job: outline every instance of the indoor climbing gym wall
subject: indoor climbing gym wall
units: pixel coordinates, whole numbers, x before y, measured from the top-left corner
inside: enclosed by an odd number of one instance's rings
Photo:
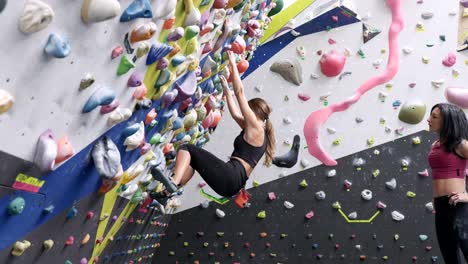
[[[164,190],[163,184],[153,178],[150,169],[167,172],[172,169],[177,148],[185,143],[203,147],[209,140],[224,112],[219,74],[229,77],[224,50],[232,50],[236,55],[239,72],[245,72],[265,30],[271,21],[268,15],[275,6],[272,1],[158,0],[83,0],[78,1],[42,0],[0,0],[0,29],[5,37],[0,46],[0,53],[3,58],[0,64],[0,180],[0,263],[151,263],[173,213],[181,206],[181,191],[165,201],[152,199]]]
[[[85,0],[66,2],[58,0],[0,0],[0,27],[4,37],[0,45],[0,212],[0,262],[5,263],[232,263],[442,263],[434,231],[430,175],[426,157],[435,135],[428,132],[425,120],[433,104],[447,101],[468,109],[467,34],[468,8],[466,1],[404,0],[358,1],[322,0]],[[196,175],[183,189],[167,199],[159,199],[165,187],[151,175],[153,170],[171,173],[178,147],[186,143],[203,147],[226,161],[232,150],[232,143],[240,130],[227,111],[219,76],[230,77],[225,50],[234,51],[247,98],[262,97],[274,108],[271,116],[277,143],[274,165],[267,167],[259,164],[248,179],[246,193],[232,197],[220,197]]]

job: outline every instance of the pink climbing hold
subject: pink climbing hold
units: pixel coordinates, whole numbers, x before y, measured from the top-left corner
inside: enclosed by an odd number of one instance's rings
[[[300,93],[299,92],[298,97],[299,99],[303,101],[308,101],[310,98],[310,96],[306,94]]]
[[[74,237],[73,236],[69,236],[66,241],[65,244],[66,246],[70,246],[71,245],[74,243]]]
[[[106,114],[111,112],[115,110],[120,104],[118,100],[119,99],[115,99],[110,103],[112,104],[101,106],[100,111],[101,114]]]
[[[427,169],[426,169],[423,171],[418,172],[418,175],[425,177],[428,177],[429,175],[429,173]]]
[[[207,184],[207,183],[203,181],[201,182],[197,185],[201,188],[205,187]]]
[[[444,66],[451,67],[456,64],[456,55],[453,53],[449,53],[442,61],[442,63]]]
[[[133,94],[133,98],[139,100],[143,100],[145,97],[147,93],[147,88],[145,84],[143,82],[141,85],[136,88]]]
[[[89,211],[86,215],[86,219],[89,220],[93,218],[94,214],[92,211]]]
[[[268,195],[269,200],[273,201],[274,200],[276,199],[276,196],[274,192],[269,192]]]
[[[123,54],[124,49],[123,48],[122,46],[118,46],[116,47],[112,50],[111,59],[114,59],[118,57],[122,54]]]
[[[337,21],[338,23],[338,16],[331,16],[331,20],[336,23]]]
[[[331,46],[332,45],[337,43],[334,39],[330,38],[329,37],[328,42]]]
[[[466,109],[468,108],[468,89],[461,87],[452,87],[450,86],[445,88],[445,98],[446,96],[447,101],[460,107]]]
[[[391,9],[392,15],[392,22],[389,29],[389,54],[387,67],[383,73],[372,77],[359,87],[351,97],[341,103],[337,103],[313,112],[307,118],[303,129],[308,148],[309,153],[328,166],[335,166],[337,163],[330,155],[325,152],[320,143],[319,138],[319,129],[328,119],[332,113],[346,110],[353,104],[359,100],[363,94],[375,87],[389,81],[395,76],[399,69],[399,62],[398,35],[403,28],[404,22],[400,6],[400,0],[386,0],[387,6]]]
[[[85,258],[82,258],[80,262],[80,264],[87,264],[88,262],[89,261]]]
[[[315,212],[312,211],[308,212],[305,216],[305,218],[310,219],[314,216],[314,213]]]
[[[325,76],[329,77],[333,77],[339,75],[343,69],[346,61],[346,57],[341,53],[337,52],[333,50],[327,54],[323,54],[319,62],[320,64],[321,71]]]

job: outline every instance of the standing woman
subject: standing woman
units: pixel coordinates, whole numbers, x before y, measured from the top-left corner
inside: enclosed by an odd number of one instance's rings
[[[171,193],[175,192],[181,186],[185,185],[193,176],[196,170],[200,175],[213,190],[220,195],[228,197],[235,195],[244,187],[249,176],[261,158],[266,152],[265,165],[270,166],[274,153],[275,144],[274,131],[269,116],[271,112],[271,108],[266,101],[260,98],[254,98],[248,101],[245,96],[243,85],[238,72],[234,55],[231,51],[227,51],[229,59],[229,63],[233,77],[233,83],[234,91],[239,107],[237,107],[232,96],[226,79],[222,76],[220,77],[230,114],[242,130],[236,138],[234,142],[234,149],[229,161],[225,162],[209,152],[194,145],[189,144],[185,144],[179,147],[176,158],[176,163],[174,169],[174,173],[171,179],[162,174],[156,167],[152,168],[151,172],[154,178],[162,182],[166,186],[166,190]]]
[[[463,253],[466,261],[468,258],[468,195],[466,192],[466,160],[468,157],[468,122],[465,114],[462,109],[454,105],[445,103],[441,103],[433,106],[428,120],[429,130],[437,133],[439,137],[432,145],[428,158],[429,164],[432,170],[433,181],[432,182],[433,202],[436,213],[435,216],[435,222],[436,232],[440,249],[446,264],[454,264],[463,263],[458,253],[459,247]]]

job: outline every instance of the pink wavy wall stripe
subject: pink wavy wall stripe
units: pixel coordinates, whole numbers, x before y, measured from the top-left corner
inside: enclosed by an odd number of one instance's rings
[[[403,29],[404,23],[400,5],[400,0],[385,0],[392,13],[392,21],[389,30],[389,54],[387,66],[383,73],[372,77],[362,84],[349,99],[342,102],[333,104],[325,108],[312,112],[305,121],[304,129],[303,129],[308,148],[309,153],[328,166],[335,166],[337,163],[330,155],[325,152],[320,143],[319,138],[319,129],[333,113],[343,111],[347,109],[361,98],[362,95],[373,88],[390,80],[395,76],[399,69],[399,52],[397,40],[399,32]]]

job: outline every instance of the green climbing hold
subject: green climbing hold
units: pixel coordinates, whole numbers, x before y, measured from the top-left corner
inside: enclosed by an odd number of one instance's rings
[[[384,260],[388,260],[390,258],[387,256],[383,256],[382,259]]]
[[[143,195],[143,193],[141,189],[139,187],[136,192],[133,195],[130,200],[131,205],[132,204],[136,204],[139,203],[144,200]]]
[[[161,143],[161,134],[157,133],[150,139],[150,144],[152,145],[156,145],[160,143]]]
[[[253,187],[258,187],[260,184],[258,181],[254,180],[252,183]]]
[[[282,233],[280,236],[280,238],[285,238],[289,235],[288,234]]]
[[[336,146],[341,144],[343,139],[341,138],[343,137],[339,137],[339,138],[333,141],[333,145],[335,145]]]
[[[218,232],[216,233],[218,237],[220,237],[224,236],[224,232]]]
[[[175,254],[175,252],[173,251],[169,251],[168,254],[170,256],[174,256]]]
[[[399,234],[395,234],[394,236],[394,240],[397,241],[399,238]]]
[[[132,61],[128,60],[127,56],[125,55],[121,58],[117,71],[117,75],[120,76],[128,72],[130,69],[135,67],[135,65]]]
[[[304,188],[308,186],[308,184],[305,179],[303,180],[299,183],[300,186]]]
[[[209,246],[209,243],[208,242],[204,242],[203,244],[203,248],[204,246],[205,248]]]
[[[66,259],[65,264],[71,264],[73,263],[69,260],[67,260]]]
[[[375,138],[374,137],[370,137],[372,138],[367,139],[367,143],[368,147],[369,147],[373,146],[375,142]]]
[[[428,236],[424,234],[420,234],[422,235],[419,235],[419,239],[422,241],[426,241],[428,238]]]
[[[408,191],[406,195],[408,196],[406,197],[412,198],[416,197],[416,194],[414,192]]]
[[[25,200],[21,197],[17,197],[11,201],[8,207],[8,213],[11,215],[17,215],[22,213],[24,209],[25,205]]]
[[[262,219],[266,218],[266,212],[265,211],[261,211],[257,214],[257,218]]]
[[[199,26],[195,25],[191,25],[193,26],[188,26],[185,30],[185,36],[184,36],[186,40],[189,40],[193,38],[199,34],[200,30]]]
[[[380,170],[379,169],[375,169],[377,170],[374,170],[372,174],[375,179],[380,173]]]
[[[188,247],[189,243],[187,242],[183,242],[183,246],[186,247]]]
[[[198,47],[198,43],[197,38],[191,38],[187,43],[185,51],[185,55],[189,55],[193,53],[197,50]]]
[[[154,88],[158,89],[164,85],[170,80],[172,74],[167,68],[161,71],[159,76],[154,86]]]
[[[425,115],[426,111],[426,107],[425,103],[419,100],[415,100],[404,103],[401,107],[398,117],[400,121],[410,124],[417,124],[422,121]]]
[[[284,5],[284,4],[283,0],[276,0],[275,3],[276,1],[276,5],[273,9],[272,8],[268,14],[269,17],[273,16],[277,14],[283,9]]]
[[[366,58],[364,53],[360,48],[357,53],[362,59]]]

